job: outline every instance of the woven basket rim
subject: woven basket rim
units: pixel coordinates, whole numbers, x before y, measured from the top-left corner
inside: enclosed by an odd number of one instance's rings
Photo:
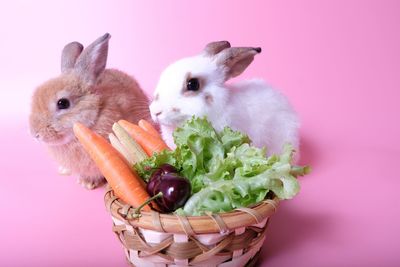
[[[231,231],[235,229],[260,223],[267,218],[274,214],[279,204],[279,198],[267,199],[250,207],[244,208],[239,210],[237,209],[228,212],[197,216],[187,216],[183,217],[185,223],[182,223],[182,216],[178,216],[174,214],[159,213],[156,211],[141,211],[141,216],[138,218],[132,218],[128,219],[127,215],[134,212],[134,208],[117,197],[112,189],[108,188],[104,196],[105,205],[111,216],[132,226],[154,231],[174,233],[188,234],[188,229],[194,234],[200,234],[221,233],[227,230]]]

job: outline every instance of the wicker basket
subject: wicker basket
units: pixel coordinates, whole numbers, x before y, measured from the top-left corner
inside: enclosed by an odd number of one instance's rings
[[[141,212],[140,218],[131,218],[134,211],[132,207],[124,203],[115,196],[110,188],[105,195],[105,203],[114,223],[113,230],[123,245],[128,262],[132,265],[140,267],[183,266],[205,266],[209,267],[218,266],[224,267],[243,266],[254,266],[260,249],[264,241],[269,218],[276,210],[279,202],[277,198],[273,199],[268,199],[252,207],[238,209],[231,212],[216,214],[207,214],[207,216],[194,216],[186,217],[169,214],[161,214],[155,211],[147,212]]]

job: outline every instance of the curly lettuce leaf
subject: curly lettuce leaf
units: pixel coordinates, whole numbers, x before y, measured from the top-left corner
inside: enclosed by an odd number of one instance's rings
[[[210,122],[205,118],[201,118],[191,117],[193,118],[187,121],[180,127],[176,128],[173,133],[174,141],[177,146],[184,145],[188,144],[188,141],[195,137],[200,137],[200,139],[211,139],[219,142],[218,134],[212,126]]]
[[[165,150],[159,153],[154,153],[154,155],[140,162],[135,164],[135,169],[138,174],[141,178],[147,182],[149,180],[153,170],[166,163],[174,166],[178,168],[178,170],[180,165],[176,158],[176,152],[174,151]]]
[[[238,131],[235,131],[228,127],[224,127],[224,128],[219,134],[220,139],[225,150],[225,151],[229,151],[233,147],[237,147],[245,143],[246,143],[250,144],[250,140],[248,136]]]
[[[250,161],[235,169],[235,173],[232,180],[220,180],[210,184],[206,187],[191,196],[186,203],[181,212],[187,215],[192,215],[196,216],[202,214],[206,211],[217,212],[224,212],[232,210],[239,207],[245,207],[249,205],[254,204],[263,200],[268,192],[271,191],[280,199],[289,199],[295,196],[298,192],[300,188],[298,181],[291,173],[291,165],[286,161],[290,159],[291,152],[285,151],[290,154],[283,154],[281,158],[277,157],[266,159],[263,165],[259,159],[254,162]],[[258,171],[251,169],[252,164]],[[252,147],[247,147],[248,151]],[[247,148],[242,145],[243,149]]]
[[[173,136],[177,147],[175,151],[163,151],[135,165],[137,171],[142,178],[148,180],[153,170],[165,163],[175,166],[181,174],[190,180],[192,188],[192,194],[182,210],[176,211],[188,215],[199,215],[206,211],[217,212],[229,211],[238,207],[244,207],[261,201],[266,197],[267,193],[271,191],[278,197],[282,199],[292,198],[299,190],[299,183],[295,177],[309,172],[309,167],[295,166],[291,165],[294,150],[290,144],[285,145],[282,154],[266,157],[266,150],[251,146],[249,137],[228,127],[224,128],[221,132],[217,132],[206,118],[197,118],[193,117],[174,131]]]

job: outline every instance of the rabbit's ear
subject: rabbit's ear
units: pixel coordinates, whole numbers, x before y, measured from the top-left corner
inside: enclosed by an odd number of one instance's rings
[[[217,64],[225,67],[226,71],[226,80],[237,76],[243,72],[250,64],[253,60],[255,55],[261,52],[261,47],[233,47],[231,48],[225,49],[219,53],[216,60]]]
[[[78,57],[81,53],[83,49],[83,45],[77,42],[71,42],[64,47],[62,51],[61,60],[61,73],[65,73],[73,69],[76,61]]]
[[[104,70],[106,66],[107,57],[108,53],[108,42],[111,37],[112,36],[107,33],[96,40],[86,48],[83,51],[80,56],[79,56],[75,65],[75,70],[83,79],[83,80],[89,84],[95,84],[98,77]]]
[[[204,49],[204,53],[208,56],[214,56],[221,52],[223,50],[232,46],[230,44],[228,41],[215,41],[217,42],[212,42],[206,45],[206,46]]]

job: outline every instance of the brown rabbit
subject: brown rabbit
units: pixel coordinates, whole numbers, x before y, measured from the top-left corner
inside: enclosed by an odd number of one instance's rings
[[[62,51],[61,64],[61,75],[44,83],[34,92],[30,117],[30,127],[32,135],[47,145],[49,150],[55,159],[60,165],[59,171],[63,174],[72,173],[80,176],[79,181],[86,188],[93,189],[105,183],[105,179],[78,142],[73,133],[72,127],[75,122],[80,122],[106,138],[111,131],[112,124],[122,118],[137,123],[139,119],[150,119],[148,104],[148,99],[136,81],[128,75],[115,69],[105,69],[108,50],[108,42],[111,37],[108,33],[94,41],[85,50],[80,43],[74,42],[67,44]]]

